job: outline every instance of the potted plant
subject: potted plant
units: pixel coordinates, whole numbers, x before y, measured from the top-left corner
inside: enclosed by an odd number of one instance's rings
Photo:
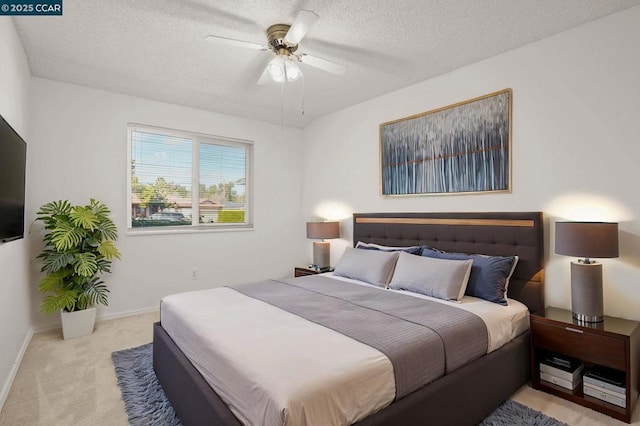
[[[101,279],[101,274],[109,273],[112,261],[120,258],[120,254],[114,243],[117,238],[117,228],[109,216],[110,210],[99,201],[91,199],[89,205],[72,205],[66,200],[53,201],[43,205],[38,211],[36,220],[44,223],[45,234],[43,240],[45,247],[37,257],[43,264],[41,271],[47,274],[39,283],[38,290],[46,295],[41,304],[41,312],[46,313],[61,311],[64,340],[93,333],[97,304],[108,305],[108,288]]]

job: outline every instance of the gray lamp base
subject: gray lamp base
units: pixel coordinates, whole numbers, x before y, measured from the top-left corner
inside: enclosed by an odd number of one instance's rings
[[[571,305],[573,318],[580,322],[600,322],[604,321],[603,302],[602,264],[597,262],[588,264],[576,262],[571,262]]]
[[[324,268],[330,268],[330,243],[323,241],[321,242],[313,242],[313,266],[319,269]]]

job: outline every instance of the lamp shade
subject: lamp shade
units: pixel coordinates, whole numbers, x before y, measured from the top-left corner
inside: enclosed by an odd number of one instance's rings
[[[558,254],[570,256],[590,258],[614,258],[619,256],[618,239],[618,223],[604,222],[556,222],[555,251]]]
[[[330,239],[339,237],[339,222],[307,222],[307,238],[312,239]]]

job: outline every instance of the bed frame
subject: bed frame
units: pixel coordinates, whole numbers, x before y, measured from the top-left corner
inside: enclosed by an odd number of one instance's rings
[[[483,213],[387,213],[353,214],[353,237],[354,245],[359,241],[395,246],[426,245],[447,251],[496,255],[519,255],[519,261],[509,283],[508,298],[524,302],[532,313],[544,308],[543,260],[544,253],[542,212],[489,212]],[[501,348],[420,389],[361,421],[358,425],[475,425],[529,380],[529,333],[526,332]],[[241,425],[236,418],[166,333],[159,322],[154,325],[153,362],[158,379],[184,426],[201,425]]]

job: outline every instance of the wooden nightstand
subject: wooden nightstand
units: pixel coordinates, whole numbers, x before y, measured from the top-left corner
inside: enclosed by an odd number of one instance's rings
[[[572,318],[571,311],[550,307],[542,311],[532,314],[530,318],[531,330],[531,372],[533,388],[547,392],[629,423],[638,398],[640,377],[640,322],[605,316],[604,322],[588,324],[579,323]],[[623,372],[626,378],[626,409],[584,394],[581,382],[575,390],[569,390],[546,381],[541,381],[539,363],[546,351],[579,359],[585,366],[585,370],[595,365],[607,367]]]
[[[299,267],[295,267],[294,270],[294,277],[298,277],[308,275],[313,275],[327,272],[331,272],[335,269],[334,268],[330,268],[327,270],[320,271],[314,268],[306,266],[301,266]]]

